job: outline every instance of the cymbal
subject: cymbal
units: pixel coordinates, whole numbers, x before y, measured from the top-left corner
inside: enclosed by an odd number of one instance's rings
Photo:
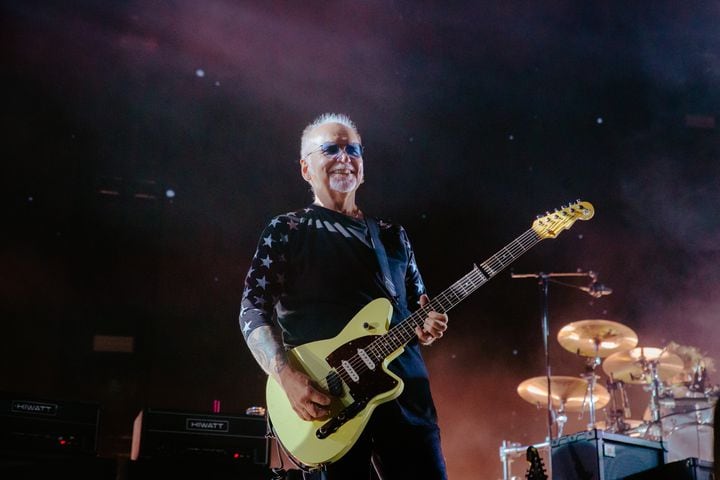
[[[682,360],[678,355],[669,352],[660,348],[648,347],[639,347],[628,351],[615,353],[607,357],[603,363],[602,367],[606,374],[610,375],[617,380],[621,380],[626,383],[637,384],[649,383],[653,380],[643,373],[643,363],[655,362],[659,379],[663,381],[668,379],[683,371],[684,365]]]
[[[587,382],[581,378],[568,376],[551,376],[550,388],[553,407],[557,409],[562,405],[567,413],[581,411],[587,390]],[[533,404],[547,405],[548,401],[547,382],[547,377],[541,376],[525,380],[518,385],[517,392],[523,399]],[[610,396],[606,388],[599,384],[596,384],[592,394],[596,409],[603,408],[610,401]]]
[[[638,338],[634,331],[625,325],[613,321],[600,319],[590,319],[573,322],[566,325],[558,332],[558,342],[567,350],[585,357],[605,357],[616,352],[627,350],[635,347],[638,342]]]

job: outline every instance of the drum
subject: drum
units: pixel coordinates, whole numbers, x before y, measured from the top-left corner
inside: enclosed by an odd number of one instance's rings
[[[714,407],[717,399],[713,397],[701,397],[695,398],[684,397],[680,398],[665,398],[659,400],[662,425],[663,439],[666,445],[668,462],[694,457],[702,460],[713,461],[713,421]]]

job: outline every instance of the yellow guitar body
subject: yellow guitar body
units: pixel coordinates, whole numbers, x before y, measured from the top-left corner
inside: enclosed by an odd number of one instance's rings
[[[383,377],[382,384],[391,388],[376,393],[367,403],[363,409],[326,438],[318,438],[316,432],[328,421],[304,421],[294,411],[283,389],[271,376],[267,379],[266,394],[268,413],[275,432],[283,445],[297,460],[309,466],[318,466],[336,461],[350,449],[360,436],[377,405],[398,397],[404,388],[401,379],[387,369],[387,365],[404,351],[402,346],[386,357],[381,366],[381,370],[369,374]],[[337,336],[331,339],[316,341],[296,347],[288,352],[289,361],[297,368],[305,372],[321,390],[328,392],[327,377],[334,368],[327,362],[327,357],[341,347],[352,350],[356,344],[359,349],[378,335],[386,334],[393,309],[388,299],[380,298],[371,302],[358,312]],[[330,409],[330,417],[334,417],[354,401],[347,388],[343,388],[343,396],[333,397]]]

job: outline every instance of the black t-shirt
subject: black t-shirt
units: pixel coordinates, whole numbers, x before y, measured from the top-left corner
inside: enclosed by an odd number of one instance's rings
[[[253,329],[276,322],[282,330],[283,340],[288,347],[336,336],[361,308],[374,299],[389,296],[382,280],[381,270],[365,222],[319,206],[312,205],[304,209],[273,218],[263,232],[246,278],[240,317],[242,332],[246,338]],[[385,249],[396,297],[391,325],[397,324],[419,307],[419,297],[425,290],[408,237],[402,227],[378,220],[380,239]],[[389,368],[403,379],[406,387],[397,401],[403,419],[410,424],[430,424],[435,422],[435,411],[430,394],[427,371],[421,356],[418,342],[415,338],[405,348],[405,352],[391,363]]]

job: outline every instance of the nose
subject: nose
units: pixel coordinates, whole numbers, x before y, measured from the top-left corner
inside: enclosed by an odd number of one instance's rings
[[[337,154],[336,157],[336,161],[341,162],[349,163],[350,161],[350,157],[347,153],[345,149],[346,148],[341,148]]]

